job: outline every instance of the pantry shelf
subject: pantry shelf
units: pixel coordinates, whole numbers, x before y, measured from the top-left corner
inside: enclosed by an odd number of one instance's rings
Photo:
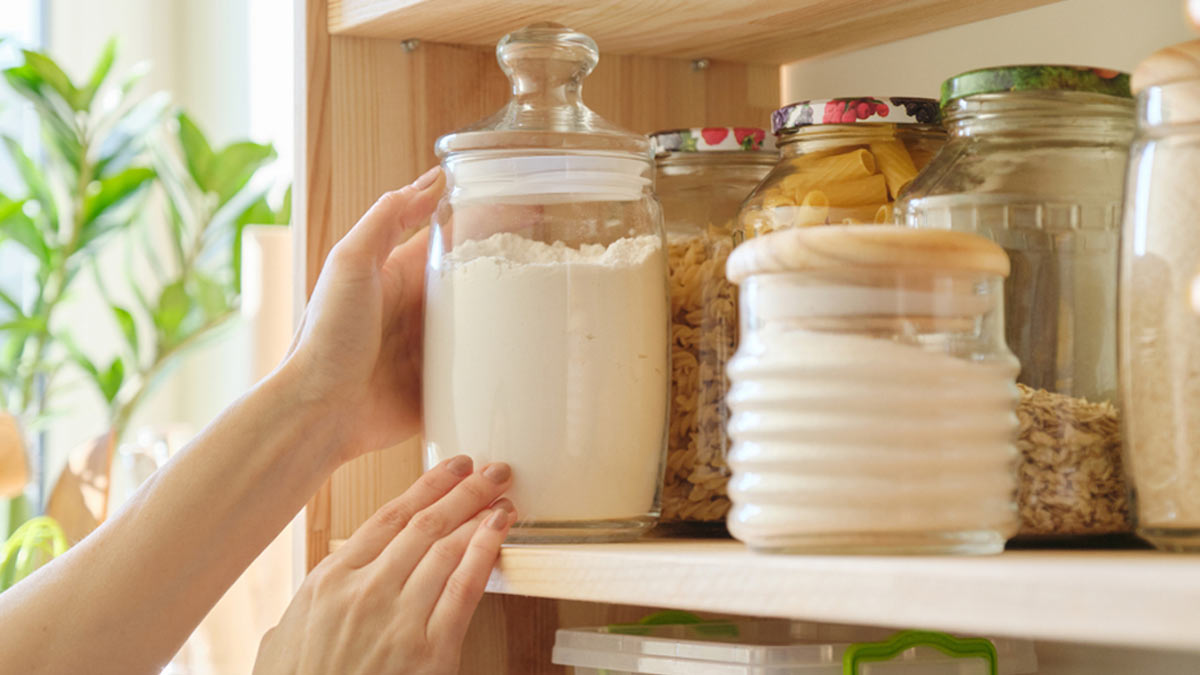
[[[654,2],[635,0],[597,3],[592,0],[505,0],[328,0],[330,33],[367,37],[492,46],[503,35],[527,23],[546,20],[562,23],[593,36],[603,53],[654,55],[684,58],[718,58],[750,63],[781,63],[875,45],[1048,4],[1057,0],[804,0],[782,3],[775,0],[673,0]]]
[[[1148,551],[1016,551],[988,557],[856,557],[759,555],[732,541],[690,540],[649,540],[641,543],[506,547],[488,585],[490,592],[558,599],[665,607],[718,613],[791,618],[827,622],[938,629],[970,633],[1194,651],[1200,651],[1200,555],[1170,555]]]

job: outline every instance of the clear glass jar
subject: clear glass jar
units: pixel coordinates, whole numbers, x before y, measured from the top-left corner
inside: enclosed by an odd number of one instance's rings
[[[736,291],[725,277],[725,262],[733,247],[732,229],[740,204],[777,162],[774,140],[761,128],[711,127],[659,132],[650,136],[657,163],[656,190],[662,205],[668,244],[668,271],[671,306],[672,352],[671,408],[660,524],[676,531],[723,529],[729,505],[726,489],[728,470],[725,459],[728,443],[725,427],[727,422],[725,366],[737,345]]]
[[[780,148],[780,162],[747,199],[742,209],[735,242],[779,229],[830,224],[892,223],[892,205],[897,196],[929,161],[945,141],[945,133],[938,122],[938,104],[933,99],[892,97],[888,98],[847,98],[793,103],[774,112],[771,122]]]
[[[509,493],[519,517],[509,539],[516,542],[631,540],[653,525],[658,515],[667,418],[669,359],[666,253],[661,211],[652,189],[654,168],[648,140],[605,122],[581,102],[581,83],[599,59],[592,39],[556,24],[536,24],[504,37],[497,47],[498,60],[514,86],[508,106],[474,126],[440,138],[436,146],[449,183],[431,222],[424,330],[424,441],[427,466],[463,452],[477,462],[506,461],[514,468],[514,483]]]
[[[731,423],[729,532],[755,549],[776,552],[877,553],[996,553],[1016,530],[1014,436],[1017,362],[1004,343],[1002,285],[1009,264],[1001,248],[981,237],[964,233],[924,231],[884,224],[794,229],[750,240],[736,249],[727,263],[730,280],[739,285],[740,344],[729,366]]]
[[[1162,549],[1200,551],[1200,276],[1200,239],[1196,214],[1200,212],[1200,194],[1196,182],[1200,166],[1200,79],[1186,79],[1143,89],[1138,95],[1138,135],[1131,152],[1122,246],[1119,313],[1123,419],[1126,457],[1135,497],[1137,533]]]
[[[1021,361],[1019,419],[1021,536],[1042,537],[1125,534],[1131,530],[1126,484],[1121,463],[1118,415],[1114,405],[1117,385],[1116,308],[1119,224],[1123,177],[1134,123],[1127,75],[1111,71],[1061,66],[1023,66],[986,69],[959,75],[943,84],[943,115],[951,138],[896,206],[900,223],[920,228],[953,229],[981,234],[1000,244],[1009,255],[1013,269],[1005,288],[1007,342]]]

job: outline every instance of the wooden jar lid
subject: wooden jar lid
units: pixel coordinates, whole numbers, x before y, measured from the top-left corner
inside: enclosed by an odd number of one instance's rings
[[[1166,85],[1187,81],[1200,80],[1200,39],[1171,46],[1157,51],[1140,63],[1133,73],[1131,83],[1132,91],[1136,94],[1149,87]]]
[[[817,270],[848,269],[911,269],[973,272],[991,276],[1007,277],[1010,269],[1008,257],[1000,246],[978,235],[954,231],[910,228],[892,225],[830,225],[777,231],[748,240],[736,248],[728,259],[726,271],[731,282],[738,283],[755,274]]]

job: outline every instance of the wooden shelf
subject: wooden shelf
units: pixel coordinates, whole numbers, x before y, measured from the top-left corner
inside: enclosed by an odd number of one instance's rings
[[[691,58],[717,58],[750,63],[781,63],[875,45],[1048,4],[1057,0],[744,0],[618,0],[603,2],[592,0],[380,0],[329,0],[328,30],[335,34],[493,46],[501,36],[523,25],[539,21],[556,21],[587,33],[595,39],[603,52]]]
[[[734,541],[653,540],[634,544],[507,546],[489,583],[490,592],[548,598],[663,607],[732,614],[791,618],[836,623],[929,628],[990,635],[1200,651],[1200,556],[1140,551],[1020,551],[985,557],[876,557],[778,556],[754,554]]]

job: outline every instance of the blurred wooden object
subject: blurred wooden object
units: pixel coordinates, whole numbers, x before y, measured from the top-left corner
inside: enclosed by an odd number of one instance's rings
[[[1132,74],[1131,87],[1135,94],[1148,87],[1165,85],[1184,81],[1200,79],[1200,40],[1194,40],[1161,49],[1142,61]]]
[[[0,412],[0,498],[8,498],[17,496],[22,492],[30,477],[26,449],[22,432],[14,417],[4,412]]]
[[[108,514],[111,471],[116,443],[113,434],[109,432],[73,450],[51,493],[45,513],[58,521],[70,542],[75,543],[94,530],[104,521]]]

